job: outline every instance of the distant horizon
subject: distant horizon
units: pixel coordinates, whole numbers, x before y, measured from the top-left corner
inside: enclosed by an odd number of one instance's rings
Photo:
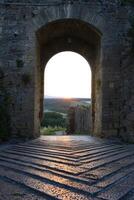
[[[91,98],[85,97],[72,97],[66,98],[66,97],[52,96],[46,95],[45,94],[44,99],[86,99],[91,100]]]

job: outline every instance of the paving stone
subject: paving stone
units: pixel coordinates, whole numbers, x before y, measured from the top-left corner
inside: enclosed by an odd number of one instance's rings
[[[130,156],[134,154],[134,152],[129,152],[126,150],[121,151],[123,152],[113,154],[108,156],[105,158],[98,160],[97,158],[91,161],[91,159],[89,163],[83,165],[83,164],[80,166],[88,169],[91,169],[96,168],[105,164],[113,162],[119,160],[123,159],[125,157]]]
[[[73,155],[71,156],[67,156],[66,154],[63,156],[60,154],[59,153],[57,154],[51,152],[47,152],[42,149],[42,151],[40,148],[40,150],[33,148],[29,148],[29,146],[21,147],[22,146],[17,146],[17,148],[15,147],[10,150],[14,150],[20,152],[29,152],[30,153],[42,155],[43,153],[43,156],[47,157],[48,156],[54,158],[58,158],[63,160],[72,161],[76,161],[76,160]]]
[[[9,153],[8,154],[4,153],[0,154],[1,157],[13,158],[11,159],[16,160],[30,163],[39,165],[43,167],[50,167],[50,168],[59,170],[64,171],[67,173],[76,174],[84,171],[84,169],[80,168],[76,167],[78,166],[73,166],[65,164],[57,163],[53,161],[49,161],[43,160],[39,158],[38,159],[36,158],[31,158],[33,157],[30,158],[23,155],[21,156],[17,155],[13,155]]]
[[[112,145],[104,144],[106,145],[94,146],[92,148],[88,148],[84,150],[78,151],[76,151],[75,155],[79,155],[77,156],[84,158],[89,156],[95,154],[103,152],[105,152],[112,149],[112,150],[118,148],[123,148],[123,146],[117,146],[119,145],[115,146],[117,145]]]
[[[25,152],[25,150],[21,152],[18,150],[13,151],[15,150],[6,150],[8,151],[4,151],[4,153],[16,155],[20,155],[21,157],[21,155],[26,156],[30,158],[35,158],[46,161],[47,163],[47,161],[49,162],[53,162],[57,163],[56,162],[58,163],[72,165],[72,166],[75,165],[76,167],[77,163],[76,162],[72,162],[70,159],[70,161],[62,158],[63,159],[59,158],[55,158],[51,156],[51,157],[44,155],[43,156],[39,154],[35,155],[37,154],[32,152],[29,153]]]
[[[93,170],[89,170],[91,171],[84,174],[88,176],[90,176],[88,177],[93,176],[97,176],[97,178],[101,178],[113,173],[119,170],[120,169],[127,167],[130,165],[133,166],[134,164],[134,156],[130,156],[128,157],[123,159],[119,161],[115,161],[114,163],[107,164],[102,167],[98,167],[100,168]]]
[[[134,189],[132,190],[125,195],[122,199],[123,200],[134,200]]]
[[[119,171],[117,171],[117,172],[112,174],[111,176],[105,177],[101,180],[100,180],[95,184],[96,188],[97,186],[100,187],[106,187],[114,183],[120,179],[124,177],[133,172],[134,172],[134,166],[133,165],[130,167],[128,167]]]
[[[70,140],[64,138],[64,150],[61,144],[62,139],[59,137],[52,142],[52,137],[42,137],[39,139],[16,145],[6,146],[0,150],[0,200],[22,200],[29,200],[27,199],[40,200],[44,199],[51,200],[56,199],[71,200],[75,199],[82,200],[99,200],[103,199],[112,200],[121,200],[119,199],[128,200],[133,199],[134,171],[134,145],[120,145],[112,143],[110,147],[110,141],[105,142],[102,140],[92,142],[74,137],[68,136]],[[2,184],[8,186],[2,189]],[[15,191],[14,195],[12,198],[12,191]],[[85,162],[81,162],[82,159]]]
[[[63,184],[69,187],[75,188],[80,190],[84,192],[90,193],[94,193],[98,191],[98,188],[94,187],[95,186],[87,185],[93,182],[92,181],[87,183],[87,182],[85,183],[81,180],[77,178],[74,178],[72,181],[69,176],[63,177],[59,175],[61,174],[55,174],[55,175],[46,171],[43,171],[31,168],[27,166],[27,167],[22,166],[18,166],[14,164],[10,163],[10,167],[8,162],[2,162],[2,160],[0,166],[6,167],[12,170],[12,169],[16,169],[18,173],[19,170],[21,174],[21,170],[23,172],[29,173],[27,174],[35,176],[34,175],[40,176],[38,177],[43,179],[45,179],[45,178],[51,181],[55,181],[55,182]]]
[[[134,182],[134,172],[132,173],[126,177],[127,178],[122,179],[118,182],[108,189],[105,191],[100,193],[102,194],[98,195],[98,197],[105,199],[112,200],[110,199],[115,200],[116,200],[120,199],[131,190],[132,190]]]
[[[100,157],[101,158],[104,154],[104,156],[108,154],[109,153],[118,152],[116,151],[121,150],[124,148],[122,147],[118,147],[114,146],[114,147],[102,149],[92,151],[94,152],[90,151],[89,150],[89,154],[87,151],[87,154],[81,157],[79,160],[84,163],[85,159],[87,161],[93,158],[99,158]]]
[[[23,200],[21,199],[30,200],[44,200],[48,198],[42,197],[33,192],[32,194],[28,189],[27,189],[20,186],[12,182],[9,182],[9,180],[3,179],[0,176],[0,200]]]

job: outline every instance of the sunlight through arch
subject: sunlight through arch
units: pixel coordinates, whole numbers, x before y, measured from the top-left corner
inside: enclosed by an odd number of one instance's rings
[[[45,82],[44,87],[44,95],[47,99],[49,97],[64,98],[91,98],[91,70],[89,64],[84,57],[77,53],[69,51],[65,51],[57,54],[52,57],[48,62],[45,69],[44,78]]]

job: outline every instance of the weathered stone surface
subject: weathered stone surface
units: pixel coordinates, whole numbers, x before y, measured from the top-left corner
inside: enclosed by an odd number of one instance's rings
[[[8,200],[15,199],[26,200],[31,199],[35,200],[50,199],[57,199],[70,200],[74,199],[81,200],[91,200],[112,199],[117,200],[122,199],[126,200],[133,199],[134,193],[133,194],[134,174],[134,163],[133,159],[134,155],[134,145],[124,145],[126,144],[107,140],[102,140],[87,136],[52,136],[44,137],[44,136],[39,139],[24,143],[20,143],[20,144],[2,147],[0,151],[0,199],[4,199]],[[113,155],[108,151],[111,149],[115,149],[117,153],[116,160],[114,153]],[[98,156],[100,151],[106,154],[106,158]],[[89,164],[89,157],[95,157],[95,161],[92,160]],[[126,153],[122,154],[123,149]],[[86,167],[88,162],[88,168]]]
[[[126,6],[121,4],[121,1],[113,0],[101,0],[76,1],[70,0],[65,1],[57,0],[53,1],[43,0],[38,1],[36,0],[27,1],[11,0],[1,0],[0,4],[0,68],[4,72],[5,76],[3,81],[10,100],[9,106],[10,124],[10,134],[14,137],[38,137],[39,133],[40,123],[42,115],[43,89],[43,75],[45,66],[48,60],[55,54],[61,51],[75,51],[85,57],[90,64],[92,72],[92,131],[94,135],[105,137],[117,136],[123,138],[125,141],[134,142],[134,96],[133,92],[134,84],[134,79],[133,56],[130,56],[129,52],[131,45],[131,41],[127,34],[130,27],[129,15],[133,16],[133,5]]]

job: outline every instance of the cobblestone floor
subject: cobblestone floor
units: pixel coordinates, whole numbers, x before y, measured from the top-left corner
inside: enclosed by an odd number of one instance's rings
[[[129,145],[114,141],[96,139],[89,136],[49,136],[45,137],[42,137],[38,139],[24,143],[3,147],[0,151],[0,200],[43,200],[47,199],[52,200],[56,199],[73,200],[134,200],[134,145]]]

